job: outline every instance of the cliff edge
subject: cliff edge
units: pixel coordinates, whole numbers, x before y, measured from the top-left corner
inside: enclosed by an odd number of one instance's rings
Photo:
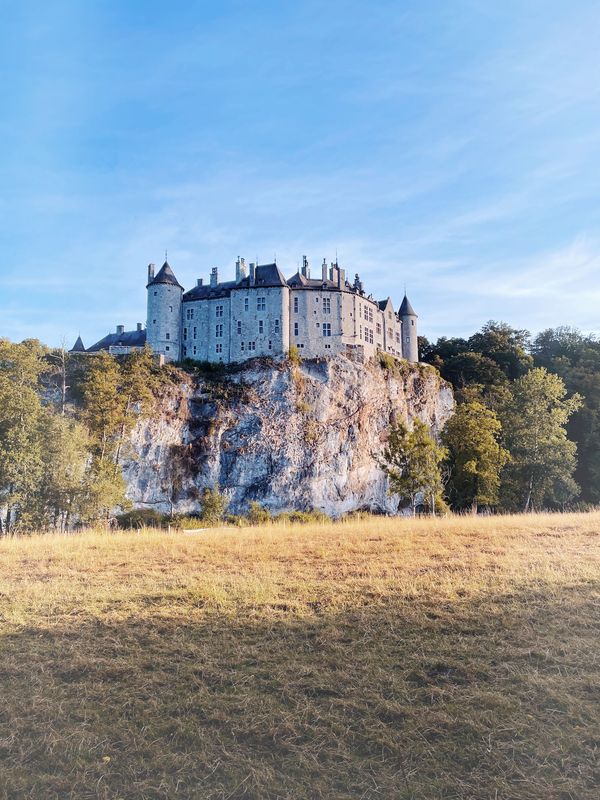
[[[203,488],[217,486],[227,495],[231,513],[244,513],[253,500],[273,511],[317,509],[333,516],[359,509],[394,513],[399,503],[387,494],[387,479],[377,464],[391,424],[398,419],[420,418],[438,434],[455,406],[451,389],[431,366],[396,362],[383,366],[374,361],[364,365],[341,357],[325,361],[302,361],[298,366],[285,362],[250,361],[233,374],[200,376],[182,373],[181,382],[165,393],[152,417],[139,421],[131,436],[132,453],[124,468],[128,496],[135,506],[153,508],[163,512],[198,513]]]

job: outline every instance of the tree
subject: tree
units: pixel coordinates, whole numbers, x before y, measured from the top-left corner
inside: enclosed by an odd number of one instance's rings
[[[410,431],[402,421],[392,427],[380,464],[390,482],[390,493],[399,495],[401,501],[409,501],[413,517],[415,514],[420,496],[424,505],[428,505],[435,514],[436,503],[441,500],[443,487],[440,465],[446,455],[445,449],[437,444],[432,437],[426,424],[416,418]]]
[[[479,506],[495,507],[499,501],[500,473],[508,458],[508,453],[498,442],[501,431],[501,424],[495,412],[489,409],[477,399],[472,399],[459,405],[455,413],[447,422],[442,435],[442,440],[447,449],[450,472],[449,489],[451,504],[454,508],[460,509],[471,508],[475,514]]]
[[[542,331],[534,340],[532,350],[536,365],[545,367],[562,378],[568,391],[579,393],[583,396],[583,405],[570,418],[567,427],[567,436],[577,443],[578,464],[574,476],[581,489],[582,499],[594,503],[600,502],[600,342],[594,336],[584,335],[574,328],[561,327]]]
[[[42,471],[42,451],[39,433],[39,422],[42,412],[42,406],[39,394],[39,381],[43,366],[44,348],[36,340],[27,340],[17,345],[3,338],[0,342],[0,504],[4,510],[0,524],[0,529],[7,533],[17,527],[25,505],[39,484]]]
[[[468,341],[468,348],[470,352],[479,353],[495,361],[509,379],[514,380],[527,372],[533,366],[533,360],[527,351],[529,343],[529,331],[514,329],[506,323],[492,320],[485,324],[481,331],[470,337]]]
[[[219,491],[218,487],[205,489],[202,498],[202,504],[201,519],[209,525],[215,525],[222,521],[228,506],[227,498]]]
[[[511,457],[504,471],[502,492],[505,505],[511,509],[521,509],[526,512],[542,508],[547,505],[562,507],[579,493],[579,488],[573,478],[576,462],[576,444],[567,438],[566,426],[570,417],[581,405],[581,398],[576,394],[568,398],[565,384],[559,376],[551,374],[544,368],[535,368],[513,383],[510,398],[501,412],[501,418],[505,445]]]
[[[25,500],[19,522],[25,527],[40,529],[50,528],[63,530],[68,529],[71,519],[79,515],[88,470],[90,466],[87,432],[83,426],[73,419],[68,418],[50,408],[44,408],[38,420],[38,437],[41,444],[41,469],[35,485]]]

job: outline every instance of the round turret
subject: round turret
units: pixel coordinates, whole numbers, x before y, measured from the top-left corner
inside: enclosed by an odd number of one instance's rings
[[[147,313],[147,343],[155,353],[162,354],[167,361],[177,361],[180,357],[180,350],[181,312],[183,288],[178,282],[169,264],[166,260],[158,273],[154,276],[154,265],[149,265],[147,290],[148,294]]]
[[[419,359],[418,348],[417,315],[411,305],[405,293],[398,315],[402,326],[402,354],[404,358],[413,363],[417,363]]]

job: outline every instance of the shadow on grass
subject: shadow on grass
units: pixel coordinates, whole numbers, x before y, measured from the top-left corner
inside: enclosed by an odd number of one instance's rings
[[[281,798],[557,798],[598,798],[600,738],[598,692],[598,589],[576,587],[557,596],[495,597],[437,605],[385,602],[335,613],[314,603],[302,617],[283,603],[232,617],[183,603],[177,615],[160,608],[160,597],[147,599],[150,613],[134,618],[79,621],[66,627],[33,628],[0,638],[0,680],[3,688],[0,715],[0,791],[3,798],[244,798],[258,800]]]

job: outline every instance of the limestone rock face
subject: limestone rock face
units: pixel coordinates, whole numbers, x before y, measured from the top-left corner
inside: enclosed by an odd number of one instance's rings
[[[392,422],[420,417],[437,435],[454,409],[453,391],[431,367],[400,362],[387,369],[374,362],[363,364],[340,357],[325,362],[304,361],[297,367],[284,362],[249,362],[237,373],[213,379],[187,375],[164,396],[152,417],[140,421],[131,435],[132,455],[123,468],[130,498],[136,507],[150,507],[166,512],[199,513],[203,488],[217,486],[228,496],[230,513],[243,513],[253,500],[273,511],[319,509],[333,516],[359,509],[394,513],[399,503],[387,494],[387,481],[377,462]]]

